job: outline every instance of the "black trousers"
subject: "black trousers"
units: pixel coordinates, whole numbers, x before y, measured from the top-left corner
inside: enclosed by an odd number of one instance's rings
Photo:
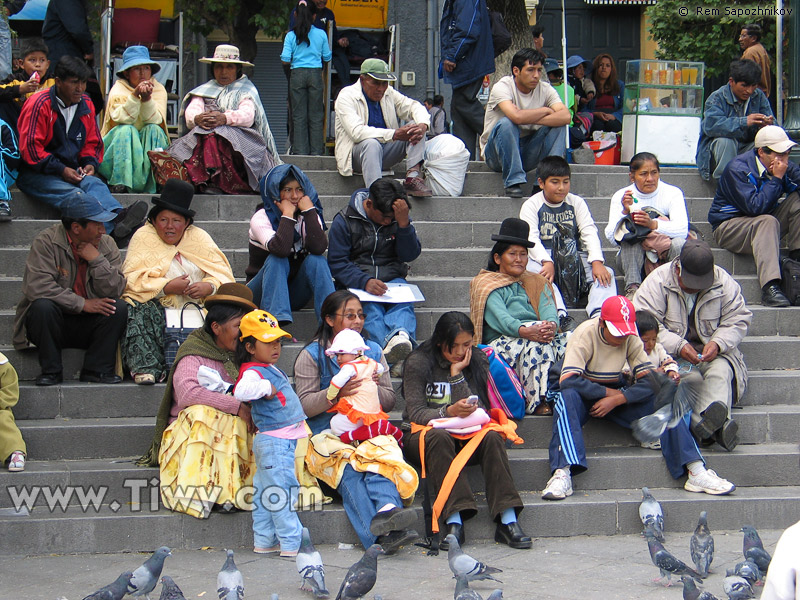
[[[484,122],[485,109],[478,99],[477,94],[481,87],[483,78],[457,88],[453,88],[450,109],[450,113],[453,123],[453,134],[464,142],[469,152],[471,160],[477,160],[476,147],[476,138],[482,134]]]
[[[504,510],[514,508],[518,514],[524,506],[514,483],[509,464],[504,438],[498,432],[490,431],[486,435],[466,465],[480,465],[485,482],[488,507],[491,515],[497,521]],[[425,433],[425,449],[426,475],[431,494],[431,504],[435,501],[448,470],[459,451],[467,444],[468,440],[456,439],[443,429],[431,429]],[[455,512],[460,512],[464,520],[473,517],[478,510],[468,479],[466,471],[462,470],[455,483],[441,514],[442,523]],[[404,453],[409,462],[420,467],[419,439],[420,433],[407,433],[404,437]]]
[[[66,313],[58,304],[48,299],[37,299],[31,305],[26,315],[27,338],[38,347],[41,372],[50,374],[59,373],[63,370],[61,352],[62,348],[78,348],[86,350],[83,369],[100,373],[113,373],[115,368],[117,343],[124,332],[127,324],[127,304],[121,299],[116,299],[116,312],[110,316],[83,313],[77,314]]]

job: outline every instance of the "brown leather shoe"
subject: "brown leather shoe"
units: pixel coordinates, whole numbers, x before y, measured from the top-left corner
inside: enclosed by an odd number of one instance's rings
[[[407,177],[404,182],[403,186],[407,194],[416,197],[428,197],[432,196],[432,191],[425,184],[422,178],[418,177]]]

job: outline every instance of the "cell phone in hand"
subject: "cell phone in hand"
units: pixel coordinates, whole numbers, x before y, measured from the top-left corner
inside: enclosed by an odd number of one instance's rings
[[[477,395],[471,395],[466,399],[466,403],[471,406],[477,405],[479,398]]]

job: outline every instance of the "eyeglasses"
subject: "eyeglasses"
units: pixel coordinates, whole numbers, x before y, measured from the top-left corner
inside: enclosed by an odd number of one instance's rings
[[[365,312],[352,313],[348,312],[349,313],[335,313],[336,315],[348,320],[353,320],[357,319],[361,320],[365,320]]]

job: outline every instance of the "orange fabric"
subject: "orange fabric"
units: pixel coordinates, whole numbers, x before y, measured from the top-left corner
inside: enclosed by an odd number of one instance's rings
[[[516,434],[517,424],[509,420],[503,411],[497,408],[491,408],[489,413],[492,420],[477,432],[462,435],[450,434],[455,438],[469,441],[459,452],[451,464],[443,480],[441,487],[432,507],[432,531],[437,534],[439,530],[438,521],[445,504],[459,475],[485,436],[490,431],[498,431],[505,439],[510,440],[515,444],[521,444],[525,441]],[[421,477],[426,479],[425,462],[425,433],[433,427],[411,423],[411,429],[412,433],[420,432],[419,449],[421,460]]]
[[[383,410],[377,413],[366,413],[353,408],[347,398],[340,398],[336,405],[326,412],[337,412],[346,416],[352,423],[357,424],[359,419],[362,419],[364,425],[370,425],[375,422],[382,420],[389,420],[389,415]]]

